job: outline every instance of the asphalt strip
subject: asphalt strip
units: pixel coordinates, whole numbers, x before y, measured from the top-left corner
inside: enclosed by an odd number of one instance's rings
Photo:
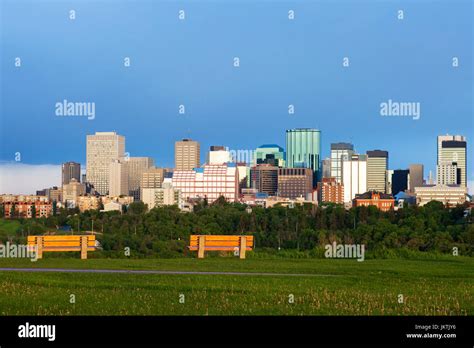
[[[171,271],[149,270],[138,270],[106,269],[77,269],[55,268],[0,268],[0,272],[52,272],[75,273],[91,273],[98,274],[96,273],[113,274],[146,274],[169,275],[221,275],[244,276],[266,276],[311,277],[336,277],[339,275],[327,274],[310,274],[272,273],[250,272],[214,272],[192,271]]]

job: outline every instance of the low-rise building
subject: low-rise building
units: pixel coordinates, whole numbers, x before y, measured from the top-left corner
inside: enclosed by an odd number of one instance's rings
[[[83,212],[89,210],[96,210],[99,208],[100,204],[100,197],[94,196],[78,196],[76,202],[76,207],[78,207],[81,212]]]
[[[369,191],[362,194],[357,194],[353,202],[353,207],[364,206],[376,206],[379,210],[383,211],[387,211],[394,208],[394,203],[395,201],[392,195],[376,191]]]
[[[418,205],[422,206],[426,204],[431,201],[438,201],[448,206],[454,206],[458,204],[462,204],[466,201],[467,191],[467,187],[459,185],[424,185],[419,187],[415,187],[415,191],[416,199]]]
[[[26,218],[28,219],[33,217],[33,212],[36,218],[47,217],[52,214],[52,203],[38,200],[34,201],[15,201],[3,202],[4,216],[6,219],[13,218]]]
[[[85,194],[86,188],[85,184],[79,182],[74,178],[70,179],[68,184],[64,184],[62,189],[63,193],[62,197],[62,201],[66,207],[71,208],[76,207],[77,203],[77,198],[80,196]]]
[[[181,208],[183,201],[181,191],[173,188],[172,183],[166,179],[161,188],[152,188],[142,189],[143,196],[142,201],[148,206],[148,210],[158,206],[171,205],[177,205]]]
[[[322,181],[318,183],[318,189],[317,189],[319,197],[318,198],[319,202],[323,203],[325,202],[329,203],[344,204],[344,187],[342,183],[338,183],[335,177],[329,177],[327,178],[322,178]]]

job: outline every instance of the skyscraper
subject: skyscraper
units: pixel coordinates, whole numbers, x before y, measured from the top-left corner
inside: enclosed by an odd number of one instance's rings
[[[175,170],[191,170],[194,168],[200,168],[200,144],[196,141],[189,139],[183,139],[183,140],[175,142]]]
[[[380,150],[375,150],[371,151],[367,151],[367,191],[377,191],[382,193],[386,193],[387,181],[387,177],[386,172],[388,168],[388,152]]]
[[[109,172],[110,164],[113,160],[122,159],[124,158],[125,148],[125,137],[118,135],[114,132],[96,132],[95,135],[87,135],[86,156],[86,176],[89,183],[93,184],[95,189],[99,194],[104,195],[108,194],[109,188]]]
[[[271,196],[275,196],[278,190],[278,172],[279,168],[277,166],[273,166],[269,164],[261,164],[251,168],[250,172],[251,180],[251,186],[256,189],[261,193],[265,193]]]
[[[415,192],[414,188],[417,187],[421,187],[423,184],[424,171],[424,167],[423,164],[411,164],[409,167],[409,191],[413,193]]]
[[[446,163],[437,165],[436,171],[437,185],[461,185],[461,169],[458,167],[456,162],[451,163]]]
[[[269,155],[270,157],[275,159],[275,165],[281,167],[285,166],[285,153],[283,148],[278,145],[274,144],[265,144],[258,147],[255,151],[255,164],[261,164],[265,162]],[[270,156],[273,155],[273,157]]]
[[[331,164],[331,174],[330,176],[335,178],[337,183],[341,183],[342,179],[342,158],[345,154],[349,158],[354,154],[353,145],[349,143],[332,143],[331,146],[331,158],[330,156]]]
[[[123,160],[122,161],[117,159],[112,161],[109,165],[109,196],[114,197],[124,195],[129,195],[128,176],[127,166]]]
[[[328,178],[332,177],[331,174],[331,160],[330,158],[326,158],[321,161],[322,173],[322,178]],[[341,163],[341,169],[342,167],[342,161]]]
[[[154,162],[153,158],[147,157],[128,157],[124,162],[127,168],[128,178],[128,195],[133,196],[135,200],[139,200],[141,195],[140,194],[140,182],[142,178],[142,173],[153,166]]]
[[[466,137],[459,135],[452,136],[450,135],[443,136],[438,136],[437,173],[437,184],[447,184],[454,183],[459,184],[465,188],[467,184],[467,175],[466,171],[467,165],[467,146]],[[453,173],[454,170],[456,177],[454,181],[452,175],[441,175],[444,173]]]
[[[313,187],[316,187],[316,184],[321,176],[320,164],[321,160],[321,133],[318,129],[302,128],[294,129],[286,130],[286,167],[291,168],[309,168],[313,170]]]
[[[442,142],[445,141],[466,141],[465,137],[461,135],[452,135],[446,134],[448,135],[439,135],[437,138],[437,164],[439,164],[444,161],[441,159],[442,151]]]
[[[406,170],[398,169],[393,171],[392,180],[392,194],[395,195],[399,193],[400,192],[404,192],[408,189],[409,175],[409,171],[408,169]]]
[[[75,182],[80,182],[81,170],[81,166],[79,163],[73,162],[67,162],[62,164],[62,186],[63,186],[70,183],[71,179],[75,179],[77,181]]]
[[[350,202],[354,199],[356,194],[361,194],[367,192],[367,155],[361,155],[355,154],[349,157],[346,155],[343,156],[342,167],[342,180],[344,196],[344,202],[346,203]]]

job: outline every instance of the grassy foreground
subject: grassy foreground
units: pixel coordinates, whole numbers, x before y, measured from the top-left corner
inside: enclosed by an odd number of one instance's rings
[[[0,259],[0,267],[86,268],[91,269],[138,269],[151,270],[263,272],[285,274],[303,274],[299,276],[222,275],[99,274],[67,273],[62,272],[46,273],[0,272],[0,315],[474,315],[474,259],[457,257],[435,260],[410,260],[394,259],[357,261],[352,260],[302,259],[253,259],[241,260],[223,257],[200,260],[188,258],[178,259],[92,259],[88,260],[47,258],[33,263],[28,260]],[[71,295],[75,295],[75,303],[70,303]],[[403,294],[403,303],[398,302]]]

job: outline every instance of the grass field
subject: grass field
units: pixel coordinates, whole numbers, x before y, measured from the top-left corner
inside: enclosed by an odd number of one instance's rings
[[[10,220],[0,219],[0,237],[6,237],[13,236],[17,235],[17,231],[18,231],[21,225],[18,221],[14,220]]]
[[[435,260],[367,260],[363,262],[352,260],[290,259],[258,259],[210,258],[202,260],[188,258],[178,259],[144,259],[140,260],[114,259],[92,259],[88,260],[47,258],[33,263],[28,260],[0,259],[0,267],[19,267],[112,269],[186,271],[255,272],[279,273],[284,275],[215,275],[109,274],[66,273],[62,272],[46,273],[0,272],[0,315],[7,315],[474,315],[474,259],[458,257]],[[70,303],[71,294],[75,295],[75,304]],[[184,295],[184,303],[180,303],[180,295]],[[403,303],[399,303],[399,295],[403,295]],[[305,275],[297,276],[285,276],[296,273]]]

